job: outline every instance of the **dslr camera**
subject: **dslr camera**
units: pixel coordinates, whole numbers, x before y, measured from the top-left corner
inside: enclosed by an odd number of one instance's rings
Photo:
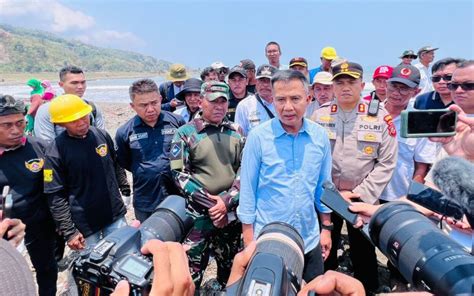
[[[124,279],[130,283],[131,295],[149,295],[153,278],[153,262],[151,256],[142,255],[140,250],[144,243],[151,239],[158,239],[162,241],[169,241],[182,242],[194,224],[192,218],[186,215],[184,198],[176,195],[170,195],[158,206],[154,213],[137,228],[126,226],[119,229],[107,236],[91,249],[82,252],[73,265],[72,272],[81,295],[107,295],[113,292],[118,282]]]

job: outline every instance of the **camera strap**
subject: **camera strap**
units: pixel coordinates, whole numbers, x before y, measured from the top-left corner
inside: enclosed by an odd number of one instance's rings
[[[263,107],[267,113],[267,115],[271,118],[269,119],[273,119],[275,117],[274,115],[262,101],[262,100],[258,94],[255,95],[255,96],[257,100]]]

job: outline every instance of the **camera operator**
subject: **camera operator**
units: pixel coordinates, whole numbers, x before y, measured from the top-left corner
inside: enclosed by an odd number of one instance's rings
[[[141,252],[145,255],[153,255],[154,275],[150,296],[167,296],[171,295],[176,296],[190,296],[194,295],[195,289],[194,283],[191,277],[188,265],[188,259],[184,248],[180,243],[172,242],[163,242],[155,239],[149,241],[142,247]],[[128,296],[130,291],[129,285],[127,281],[123,280],[118,283],[114,292],[111,296]]]

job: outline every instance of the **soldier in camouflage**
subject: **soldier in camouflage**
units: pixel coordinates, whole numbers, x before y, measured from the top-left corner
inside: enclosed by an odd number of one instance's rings
[[[240,184],[239,176],[241,155],[243,144],[240,127],[226,119],[229,96],[229,88],[225,83],[213,81],[202,84],[201,95],[203,99],[201,113],[192,121],[178,129],[172,142],[170,155],[172,172],[187,201],[187,213],[195,219],[195,224],[185,242],[191,246],[188,253],[191,272],[196,288],[200,286],[203,273],[207,266],[211,249],[217,262],[217,280],[223,288],[229,277],[232,261],[240,246],[241,224],[236,218],[235,211],[238,204]]]

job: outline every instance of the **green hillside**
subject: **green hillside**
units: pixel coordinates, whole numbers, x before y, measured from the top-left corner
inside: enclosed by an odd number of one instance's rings
[[[119,50],[101,48],[85,44],[75,40],[67,40],[46,32],[40,31],[23,29],[0,24],[0,73],[45,72],[56,72],[62,67],[66,65],[76,65],[81,67],[88,72],[160,72],[168,70],[170,63],[137,53]]]

